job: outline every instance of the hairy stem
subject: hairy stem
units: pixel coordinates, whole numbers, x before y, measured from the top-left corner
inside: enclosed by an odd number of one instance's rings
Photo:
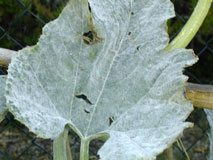
[[[53,145],[54,160],[72,160],[71,151],[69,143],[69,138],[68,140],[69,136],[68,135],[69,131],[68,127],[66,127],[63,133],[62,133],[54,140]]]
[[[195,35],[199,29],[203,22],[211,6],[212,0],[199,0],[190,18],[181,31],[174,40],[170,43],[166,49],[166,51],[170,51],[175,49],[184,48],[188,45]]]
[[[81,139],[80,154],[80,160],[89,160],[89,140],[85,139]]]

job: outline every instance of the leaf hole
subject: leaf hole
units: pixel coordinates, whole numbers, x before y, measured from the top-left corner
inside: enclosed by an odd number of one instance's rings
[[[112,117],[109,117],[109,126],[111,126],[111,125],[114,121],[114,116],[110,116]]]
[[[92,41],[93,43],[94,35],[93,37],[93,32],[91,31],[87,32],[85,32],[82,37],[85,44],[86,44],[90,45],[91,43]]]
[[[75,95],[75,97],[83,100],[87,103],[91,105],[92,105],[91,101],[88,99],[86,95],[82,94],[78,95]]]
[[[84,109],[84,112],[88,114],[90,113],[90,111],[86,109]]]
[[[139,52],[140,46],[137,46],[136,50],[137,49]]]
[[[91,7],[89,1],[88,4],[88,8],[90,12],[91,14],[92,12]]]

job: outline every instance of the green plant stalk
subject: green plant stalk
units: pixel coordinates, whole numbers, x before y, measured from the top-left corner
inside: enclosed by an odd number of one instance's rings
[[[199,29],[208,13],[209,10],[211,6],[212,0],[199,0],[190,18],[181,31],[174,40],[170,43],[166,49],[166,51],[170,51],[181,48],[185,48],[190,42],[193,38]]]
[[[81,139],[80,154],[80,160],[89,160],[89,140],[87,139]]]
[[[71,151],[69,141],[69,137],[68,135],[69,131],[68,127],[65,127],[65,128],[64,132],[59,135],[55,140],[54,138],[53,145],[53,150],[54,154],[53,156],[54,160],[72,160]]]

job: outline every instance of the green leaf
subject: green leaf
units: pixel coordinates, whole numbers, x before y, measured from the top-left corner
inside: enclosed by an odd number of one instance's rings
[[[184,83],[188,78],[182,74],[183,68],[195,63],[197,59],[191,50],[181,49],[170,52],[164,51],[168,44],[169,40],[166,30],[166,20],[174,16],[174,10],[170,0],[157,0],[153,1],[147,0],[125,0],[121,1],[111,0],[100,1],[96,0],[89,0],[92,13],[90,13],[87,0],[71,0],[58,18],[46,25],[37,45],[32,48],[27,48],[20,51],[17,57],[13,59],[10,66],[6,89],[7,93],[6,98],[11,111],[19,121],[23,122],[32,131],[41,137],[54,139],[62,133],[67,123],[80,137],[83,143],[107,135],[111,136],[99,151],[102,160],[118,160],[153,159],[166,148],[172,144],[185,128],[192,125],[184,121],[193,109],[191,104],[184,99],[183,92]],[[83,152],[81,157],[88,157]]]
[[[6,103],[5,96],[4,97],[5,93],[5,88],[6,76],[0,75],[0,122],[3,120],[5,115],[7,111]]]

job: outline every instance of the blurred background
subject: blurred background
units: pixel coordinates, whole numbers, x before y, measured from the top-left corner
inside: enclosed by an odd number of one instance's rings
[[[42,31],[42,27],[48,22],[56,18],[60,13],[66,4],[68,0],[0,0],[0,48],[5,48],[13,50],[19,50],[27,46],[35,45]],[[9,112],[0,124],[0,160],[52,160],[52,140],[45,140],[37,138],[34,134],[30,133],[25,126],[14,120],[14,118]],[[195,37],[187,47],[193,49],[195,53],[199,56],[200,61],[192,67],[185,69],[184,74],[189,75],[189,81],[202,84],[213,84],[213,10],[211,6],[210,12],[199,31]],[[208,159],[209,147],[209,142],[208,138],[209,128],[205,113],[202,109],[195,108],[195,109],[188,119],[188,121],[192,122],[196,125],[192,128],[185,130],[182,139],[183,144],[191,160],[204,160]],[[198,0],[173,0],[176,13],[176,17],[168,21],[168,30],[171,40],[175,37],[187,21],[189,18]],[[77,160],[79,155],[79,139],[74,133],[70,133],[71,142],[71,147],[74,154],[74,160]],[[183,149],[178,144],[174,143],[173,147],[174,159],[181,160],[187,159]],[[98,159],[97,151],[101,146],[104,143],[100,141],[95,141],[91,143],[91,149],[90,151],[91,159]],[[0,74],[7,74],[7,70],[4,68],[0,68]],[[161,160],[166,159],[163,153],[158,159]]]

